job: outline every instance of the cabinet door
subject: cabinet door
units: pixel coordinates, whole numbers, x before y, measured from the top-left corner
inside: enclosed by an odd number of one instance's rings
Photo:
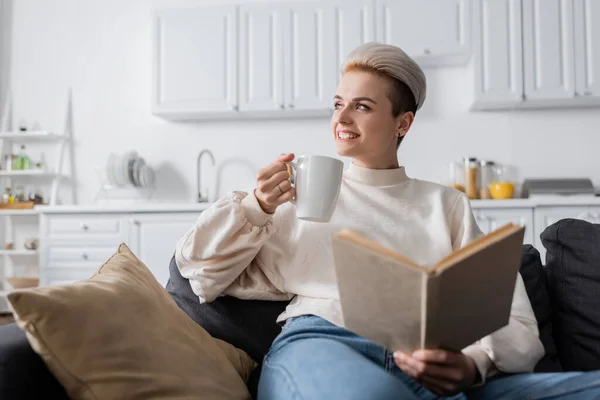
[[[463,64],[468,61],[470,50],[469,42],[470,0],[376,0],[376,6],[378,33],[378,40],[384,43],[395,45],[401,48],[423,66],[437,66],[459,64]]]
[[[525,78],[525,95],[528,102],[532,100],[552,100],[570,98],[574,97],[575,91],[573,5],[572,0],[523,0],[523,35]]]
[[[373,2],[368,0],[339,0],[332,3],[333,11],[333,21],[335,29],[334,37],[336,49],[334,64],[336,80],[336,87],[339,82],[340,72],[340,68],[350,52],[359,46],[365,43],[374,41],[376,36]]]
[[[474,2],[474,36],[475,100],[472,108],[479,109],[507,108],[520,104],[523,99],[523,77],[521,15],[521,0],[481,0]]]
[[[284,109],[283,70],[282,10],[278,4],[270,3],[247,3],[240,6],[240,52],[239,56],[240,66],[240,90],[239,107],[240,111],[250,111]]]
[[[315,110],[332,108],[332,99],[335,93],[336,77],[336,70],[335,59],[336,51],[333,19],[334,19],[333,7],[327,2],[302,2],[298,3],[283,3],[284,23],[284,58],[286,109]]]
[[[535,210],[535,220],[536,244],[534,245],[538,250],[542,256],[542,260],[545,264],[545,255],[546,251],[539,236],[546,228],[562,219],[571,218],[584,220],[596,224],[600,224],[600,206],[578,206],[572,207],[558,206],[556,207],[540,207]]]
[[[575,0],[575,33],[576,91],[577,95],[582,96],[600,98],[600,3],[596,0]]]
[[[157,12],[155,19],[155,69],[154,112],[159,115],[179,114],[183,115],[204,112],[234,110],[237,106],[237,7],[232,5],[195,8],[168,9]]]
[[[165,286],[169,277],[169,264],[174,252],[177,241],[190,229],[193,227],[199,215],[198,213],[171,213],[167,214],[133,215],[130,222],[130,236],[129,243],[132,250],[140,260],[144,262],[152,272],[162,286]]]
[[[524,243],[530,244],[534,244],[534,234],[533,211],[531,208],[509,208],[505,209],[482,209],[474,210],[475,218],[481,230],[485,233],[491,232],[501,227],[506,224],[511,223],[517,224],[525,227]]]

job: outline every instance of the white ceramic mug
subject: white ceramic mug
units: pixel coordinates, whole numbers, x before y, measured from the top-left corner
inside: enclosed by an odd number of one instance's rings
[[[342,179],[343,169],[343,162],[337,159],[325,156],[313,155],[311,156],[300,156],[295,160],[297,161],[286,163],[292,167],[291,181],[296,191],[296,197],[294,201],[298,218],[304,220],[316,222],[328,222],[333,215],[339,194]]]

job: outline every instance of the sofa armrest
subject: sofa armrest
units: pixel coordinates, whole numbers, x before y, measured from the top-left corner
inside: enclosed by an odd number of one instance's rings
[[[0,399],[21,399],[50,398],[62,400],[69,400],[67,393],[46,366],[42,359],[36,354],[30,346],[24,333],[15,323],[0,326]]]

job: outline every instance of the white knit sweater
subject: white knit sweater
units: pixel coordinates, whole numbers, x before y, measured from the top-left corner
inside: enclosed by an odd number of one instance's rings
[[[295,207],[289,203],[282,206],[272,215],[264,213],[254,195],[240,192],[223,197],[201,214],[195,226],[183,236],[177,244],[176,261],[183,277],[187,278],[201,302],[210,302],[222,293],[244,299],[282,300],[294,298],[278,321],[304,314],[316,315],[342,327],[343,321],[336,283],[330,237],[341,228],[349,228],[409,257],[421,265],[432,265],[454,250],[460,248],[481,234],[472,214],[469,201],[464,194],[449,187],[407,177],[404,168],[382,170],[364,169],[351,164],[344,174],[341,190],[333,217],[329,223],[307,222],[296,218]],[[520,275],[517,280],[509,325],[462,350],[473,358],[483,379],[499,371],[510,372],[530,372],[544,353],[538,334],[537,324]]]

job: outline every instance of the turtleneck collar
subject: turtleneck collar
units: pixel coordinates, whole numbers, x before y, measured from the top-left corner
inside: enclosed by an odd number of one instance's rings
[[[390,186],[399,184],[408,179],[404,167],[402,167],[391,169],[371,169],[357,166],[351,162],[348,168],[344,172],[344,177],[350,180],[360,183],[372,186]]]

